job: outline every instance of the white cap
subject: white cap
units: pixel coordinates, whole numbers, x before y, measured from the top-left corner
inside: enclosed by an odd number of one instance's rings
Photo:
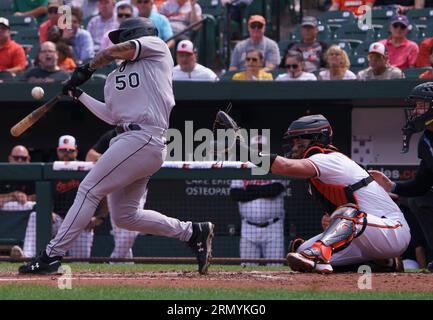
[[[188,53],[193,54],[194,52],[194,48],[193,43],[189,40],[183,40],[179,42],[177,48],[177,52],[182,53]]]
[[[10,28],[9,20],[3,17],[0,17],[0,24],[2,24],[6,26],[8,28]]]
[[[59,138],[58,148],[56,149],[74,149],[74,151],[77,147],[76,144],[76,140],[73,136],[69,135],[64,135]]]
[[[369,48],[369,53],[376,53],[380,54],[384,56],[386,55],[386,50],[385,45],[379,42],[374,42],[376,43],[372,43]]]
[[[252,137],[251,136],[250,143],[252,145],[259,144],[266,145],[268,144],[267,137],[262,135],[257,135]]]

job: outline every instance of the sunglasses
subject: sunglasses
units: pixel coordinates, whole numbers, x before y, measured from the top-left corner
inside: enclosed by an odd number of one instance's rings
[[[28,159],[28,157],[26,156],[14,156],[13,154],[12,158],[16,161],[27,161]]]
[[[58,149],[59,152],[64,153],[71,153],[75,152],[75,149]]]
[[[247,57],[244,59],[248,62],[251,62],[249,61],[253,62],[257,62],[260,60],[258,58],[252,57]]]
[[[136,0],[137,5],[138,4],[142,4],[142,3],[146,4],[150,2],[152,0]]]
[[[48,9],[48,13],[50,14],[54,14],[58,13],[58,8],[56,7],[51,7]]]
[[[263,28],[264,26],[264,25],[258,22],[253,22],[255,23],[251,23],[250,26],[251,29],[259,29],[259,30]]]
[[[130,14],[122,13],[118,13],[117,16],[119,18],[129,18],[133,15]]]
[[[299,64],[286,64],[285,67],[289,69],[297,69],[299,68]]]
[[[394,28],[398,28],[405,29],[408,27],[405,25],[400,23],[397,23],[392,25]]]

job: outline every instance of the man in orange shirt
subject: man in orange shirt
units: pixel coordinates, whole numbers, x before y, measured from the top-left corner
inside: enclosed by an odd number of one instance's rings
[[[430,48],[430,54],[429,58],[430,66],[432,66],[432,69],[426,71],[419,76],[420,79],[433,79],[433,46],[431,47]],[[432,37],[431,39],[433,39]]]
[[[427,67],[431,65],[430,60],[430,54],[433,47],[433,37],[429,37],[431,38],[427,38],[420,43],[419,50],[415,66],[418,67]]]
[[[341,11],[346,10],[351,11],[356,15],[357,15],[357,11],[359,7],[363,5],[367,5],[370,7],[372,7],[375,1],[376,0],[332,0],[332,5],[329,9],[329,11],[336,11],[340,10]]]
[[[25,69],[27,64],[26,57],[23,47],[18,44],[11,39],[9,20],[0,16],[0,71],[6,71],[12,74],[14,74]]]
[[[58,12],[58,8],[63,5],[63,1],[61,0],[49,0],[48,3],[48,20],[42,23],[39,28],[39,34],[40,42],[41,44],[47,41],[48,41],[48,39],[47,32],[50,27],[57,24],[61,15]]]

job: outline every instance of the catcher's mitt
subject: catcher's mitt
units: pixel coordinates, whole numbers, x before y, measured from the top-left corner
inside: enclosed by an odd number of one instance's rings
[[[228,115],[225,111],[219,110],[214,121],[213,128],[215,134],[217,129],[233,129],[236,133],[240,128],[237,124],[233,119],[233,118]]]
[[[213,129],[214,137],[217,138],[217,130],[220,129],[228,130],[232,129],[234,132],[234,136],[231,142],[227,141],[220,141],[214,140],[214,147],[217,152],[226,152],[233,148],[237,144],[244,141],[240,131],[240,127],[236,122],[228,113],[231,108],[231,103],[225,112],[221,110],[217,112],[216,117],[213,124]]]

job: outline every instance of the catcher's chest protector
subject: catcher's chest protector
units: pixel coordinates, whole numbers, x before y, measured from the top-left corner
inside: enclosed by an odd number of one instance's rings
[[[317,178],[313,178],[309,179],[311,190],[313,197],[320,202],[325,212],[330,213],[334,212],[339,207],[348,203],[353,203],[358,209],[359,207],[358,200],[353,192],[367,185],[374,180],[370,177],[361,180],[353,185],[335,184],[325,184]],[[328,147],[323,148],[316,146],[309,147],[304,155],[304,159],[318,153],[323,153],[327,154],[333,152],[339,152],[338,149],[331,145],[326,146]]]

